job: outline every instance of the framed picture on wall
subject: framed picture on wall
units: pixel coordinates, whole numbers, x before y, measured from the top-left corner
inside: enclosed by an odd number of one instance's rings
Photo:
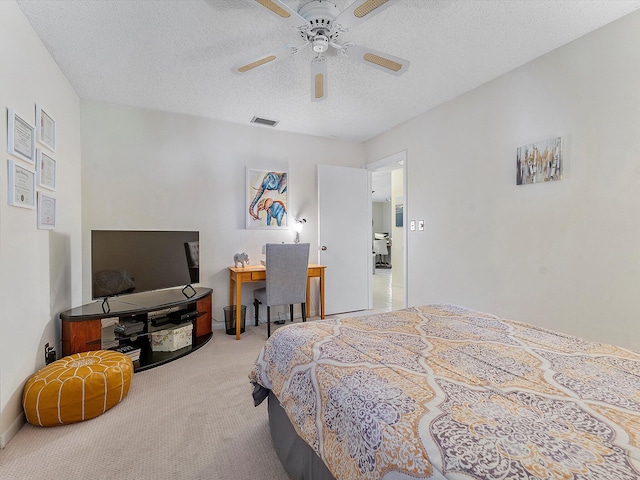
[[[259,170],[246,167],[246,203],[245,216],[247,229],[286,229],[288,224],[287,218],[288,196],[288,173],[274,170]]]
[[[8,160],[8,204],[14,206],[35,209],[35,198],[36,194],[35,183],[35,172],[15,163],[13,160]]]
[[[521,185],[546,182],[558,180],[562,178],[563,169],[562,152],[562,141],[561,137],[553,137],[548,139],[519,147],[516,152],[516,184]]]
[[[37,182],[38,186],[52,190],[56,190],[56,160],[55,160],[41,149],[37,149],[37,163],[36,161]]]
[[[56,225],[56,199],[42,192],[38,192],[38,229],[54,229]]]
[[[38,142],[42,144],[51,150],[55,152],[56,144],[56,122],[40,105],[36,104],[36,120],[37,138]]]
[[[403,204],[396,204],[395,207],[395,226],[398,227],[402,227],[403,225]]]
[[[32,163],[35,161],[35,128],[29,124],[26,120],[16,114],[12,108],[8,108],[8,119],[7,124],[8,128],[7,135],[7,149],[8,153],[19,157]]]

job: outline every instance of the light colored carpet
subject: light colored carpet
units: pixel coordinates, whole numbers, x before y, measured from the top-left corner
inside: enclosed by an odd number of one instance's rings
[[[253,404],[248,374],[266,338],[266,326],[254,327],[248,325],[240,340],[215,329],[212,341],[193,353],[170,363],[134,375],[129,394],[122,402],[95,419],[75,424],[50,428],[42,428],[26,424],[0,453],[0,479],[39,479],[110,479],[242,479],[282,480],[288,478],[273,448],[269,432],[266,402],[255,408]]]

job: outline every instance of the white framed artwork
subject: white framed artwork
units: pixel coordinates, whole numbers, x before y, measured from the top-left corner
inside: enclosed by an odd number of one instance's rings
[[[8,153],[19,157],[32,163],[35,163],[35,128],[20,116],[16,114],[12,108],[8,108],[7,112],[8,114],[7,124],[8,128],[7,135],[7,149]]]
[[[16,163],[12,160],[8,160],[8,204],[14,206],[33,209],[35,208],[35,198],[36,194],[35,181],[36,173]]]
[[[55,151],[56,145],[56,121],[38,104],[36,104],[36,122],[37,138],[38,142],[50,149],[50,150]]]
[[[43,192],[38,192],[38,229],[55,229],[56,223],[56,199]]]
[[[41,150],[43,149],[37,149],[37,159],[36,163],[37,181],[38,186],[51,190],[56,190],[56,160],[46,153]]]

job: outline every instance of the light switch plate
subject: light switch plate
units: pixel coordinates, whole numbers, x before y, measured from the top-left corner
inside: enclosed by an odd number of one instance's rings
[[[424,220],[419,220],[418,223],[418,230],[420,231],[424,231]]]
[[[415,220],[411,220],[410,223],[410,229],[411,231],[415,231],[416,229],[416,222]]]

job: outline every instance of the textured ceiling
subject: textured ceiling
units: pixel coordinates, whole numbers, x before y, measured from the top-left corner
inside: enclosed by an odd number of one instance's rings
[[[230,68],[285,45],[301,43],[296,31],[254,0],[118,0],[20,0],[16,1],[49,51],[81,98],[199,116],[246,124],[256,115],[280,121],[275,129],[362,142],[624,15],[640,7],[640,0],[403,0],[342,35],[342,40],[366,46],[409,60],[411,64],[404,76],[396,77],[334,55],[328,62],[328,99],[322,102],[310,102],[309,67],[312,55],[309,49],[275,64],[262,67],[240,77],[233,74]],[[294,11],[309,0],[284,0]],[[340,11],[350,4],[351,0],[334,0]]]

